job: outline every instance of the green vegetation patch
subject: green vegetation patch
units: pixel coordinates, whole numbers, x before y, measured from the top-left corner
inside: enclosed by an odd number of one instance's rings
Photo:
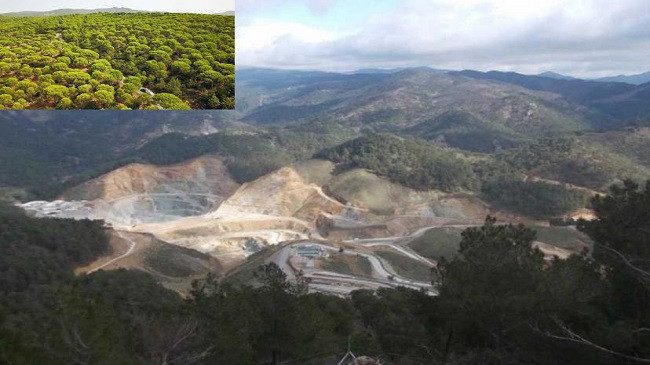
[[[350,166],[368,169],[391,180],[416,189],[437,189],[450,192],[465,189],[473,189],[476,185],[476,180],[470,164],[465,160],[460,158],[453,152],[437,145],[413,138],[401,138],[393,135],[383,134],[377,134],[358,138],[334,148],[319,153],[316,157],[330,160],[336,163],[346,164]]]
[[[143,145],[139,143],[158,133],[160,116],[156,113],[136,112],[139,116],[128,123],[116,122],[113,113],[79,111],[82,121],[72,121],[62,118],[49,123],[0,121],[0,152],[4,158],[0,159],[0,193],[3,197],[18,198],[22,201],[33,199],[52,199],[67,189],[131,163],[146,163],[165,165],[178,163],[207,154],[217,154],[224,158],[232,175],[242,182],[250,181],[273,170],[310,157],[319,150],[339,144],[353,137],[353,133],[337,125],[305,125],[252,132],[231,129],[227,132],[201,136],[194,136],[178,133],[153,138]],[[175,121],[174,128],[183,132],[196,131],[195,123]],[[188,111],[187,117],[196,119],[205,117]]]
[[[604,190],[610,185],[620,180],[629,179],[645,179],[650,177],[650,170],[634,162],[629,158],[608,149],[600,145],[569,138],[555,138],[551,139],[544,139],[509,150],[504,150],[497,154],[496,159],[509,163],[514,167],[533,175],[598,190]]]
[[[70,280],[74,277],[72,271],[75,267],[84,265],[89,263],[98,257],[110,251],[110,247],[103,226],[102,222],[85,220],[77,221],[69,219],[39,219],[27,217],[4,203],[0,203],[0,307],[5,294],[25,290],[31,285],[48,284],[55,281]]]
[[[322,269],[342,274],[351,275],[370,277],[372,274],[372,267],[370,261],[365,257],[359,255],[353,256],[342,254],[336,254],[327,259],[323,260]]]
[[[0,109],[234,109],[234,17],[198,14],[150,13],[99,13],[94,14],[47,17],[3,17],[0,27]]]
[[[462,228],[444,227],[428,229],[423,235],[415,239],[409,243],[409,246],[420,255],[437,260],[444,258],[451,261],[458,253],[460,247]]]
[[[454,110],[445,113],[431,120],[406,129],[407,133],[429,140],[439,140],[450,146],[465,150],[477,152],[491,153],[500,148],[509,148],[516,147],[519,143],[529,140],[529,138],[510,129],[502,125],[488,121],[470,112],[459,110]]]
[[[511,180],[499,180],[485,183],[482,188],[484,197],[491,203],[497,207],[501,207],[513,212],[536,218],[547,218],[564,214],[570,211],[586,206],[588,202],[590,195],[584,191],[578,190],[571,190],[559,185],[542,182]]]
[[[579,137],[580,140],[593,147],[611,151],[611,153],[623,155],[646,168],[650,168],[650,128],[647,127],[648,121],[640,121],[641,126],[619,130],[597,133],[590,133]]]
[[[435,189],[447,192],[470,190],[481,192],[485,199],[503,209],[535,218],[547,218],[563,214],[586,205],[589,196],[584,192],[549,183],[524,181],[522,171],[528,167],[511,161],[476,155],[469,155],[415,138],[403,138],[387,134],[378,134],[358,138],[331,149],[323,151],[315,156],[340,164],[340,168],[358,167],[367,169],[378,175],[387,177],[391,180],[405,186],[422,190]]]
[[[255,271],[260,267],[264,265],[267,259],[268,259],[275,253],[282,248],[280,244],[275,246],[268,246],[248,257],[245,262],[226,274],[226,275],[222,280],[223,283],[239,286],[246,285],[252,285],[256,286],[260,284],[255,275]]]
[[[342,258],[335,256],[327,259],[323,261],[321,268],[325,270],[347,275],[353,275],[353,271],[348,262]]]
[[[574,249],[578,243],[578,245],[582,243],[584,244],[591,245],[592,243],[591,239],[585,234],[578,230],[572,227],[532,227],[537,233],[537,240],[543,242],[548,243],[561,248]]]
[[[427,230],[424,234],[409,243],[409,247],[421,255],[430,258],[438,260],[444,258],[448,261],[454,259],[458,254],[460,249],[461,235],[464,229],[451,227],[440,227]],[[570,227],[530,227],[536,231],[537,240],[558,247],[568,249],[574,249],[577,244],[583,243],[589,245],[593,244],[588,236],[574,228]]]
[[[232,176],[239,182],[247,182],[299,160],[307,158],[319,149],[332,146],[345,140],[348,134],[339,131],[330,134],[330,129],[322,131],[305,127],[284,129],[273,129],[256,133],[219,133],[206,136],[189,136],[181,134],[167,134],[152,141],[125,158],[129,161],[138,161],[155,164],[164,165],[178,163],[207,154],[217,154],[223,157]]]
[[[401,254],[390,251],[376,251],[375,253],[380,257],[388,262],[398,275],[414,280],[423,281],[431,281],[432,279],[431,269],[427,266],[418,261],[416,261]]]
[[[145,263],[154,270],[164,275],[174,277],[187,277],[200,274],[205,274],[209,269],[210,256],[197,251],[177,246],[164,244],[160,247],[154,248],[148,252]]]

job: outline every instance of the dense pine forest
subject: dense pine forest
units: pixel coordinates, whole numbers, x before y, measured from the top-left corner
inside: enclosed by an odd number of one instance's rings
[[[29,218],[8,207],[0,208],[0,288],[0,363],[7,364],[215,364],[305,363],[311,359],[327,359],[331,362],[347,351],[379,357],[387,364],[609,364],[650,362],[650,318],[646,306],[650,300],[649,267],[650,182],[643,188],[630,181],[612,188],[609,196],[591,200],[599,219],[579,222],[578,228],[595,240],[592,252],[546,263],[540,251],[531,248],[536,232],[524,226],[502,225],[489,217],[483,226],[464,230],[458,256],[442,262],[431,272],[441,294],[433,297],[410,289],[382,289],[377,292],[356,291],[348,298],[306,293],[303,283],[290,284],[275,264],[258,267],[255,275],[260,286],[233,286],[210,277],[196,282],[191,295],[185,299],[157,284],[147,273],[121,270],[74,277],[72,269],[107,251],[108,245],[100,222]]]
[[[234,16],[162,13],[100,13],[95,14],[48,17],[3,17],[0,26],[0,109],[234,109]]]

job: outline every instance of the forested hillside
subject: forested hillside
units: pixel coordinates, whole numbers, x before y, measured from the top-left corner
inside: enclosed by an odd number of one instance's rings
[[[627,84],[622,82],[604,82],[575,79],[557,79],[546,77],[524,75],[513,72],[501,72],[497,71],[483,72],[466,70],[459,72],[453,72],[453,74],[484,80],[492,80],[521,86],[531,90],[546,91],[561,95],[567,99],[595,109],[613,118],[602,118],[594,124],[599,128],[610,128],[619,124],[620,120],[627,121],[647,116],[650,111],[648,104],[649,91],[650,85],[646,84],[636,85]]]
[[[113,168],[118,167],[123,156],[166,133],[176,132],[193,135],[216,131],[222,128],[228,128],[232,131],[244,130],[248,127],[230,121],[222,116],[210,112],[194,111],[174,112],[168,111],[162,112],[134,111],[127,114],[113,112],[91,111],[81,111],[52,113],[45,111],[6,111],[0,114],[0,153],[3,157],[0,161],[0,196],[5,194],[6,190],[15,191],[21,199],[38,198],[53,198],[64,189],[63,185],[84,182],[84,176],[94,176],[93,173],[99,170],[106,172]]]
[[[232,175],[241,182],[250,181],[274,170],[298,160],[307,159],[321,149],[334,146],[356,136],[354,132],[336,125],[318,124],[254,130],[251,126],[230,122],[225,118],[197,111],[173,113],[167,112],[148,113],[143,111],[118,119],[115,114],[103,114],[99,112],[77,112],[77,120],[69,120],[64,116],[43,121],[13,120],[9,115],[4,121],[0,115],[0,152],[8,158],[0,159],[0,196],[13,195],[21,200],[38,199],[52,199],[67,189],[127,164],[137,162],[162,165],[179,163],[206,154],[216,154],[224,158]]]
[[[490,153],[503,148],[512,148],[526,141],[530,141],[531,137],[526,136],[492,122],[472,113],[461,110],[451,110],[437,117],[404,130],[405,133],[429,140],[434,140],[442,142],[450,146],[470,151]]]
[[[526,167],[513,162],[509,164],[501,158],[488,157],[466,153],[412,137],[400,137],[388,134],[361,137],[336,147],[322,151],[314,157],[327,159],[339,164],[339,170],[354,167],[365,168],[400,184],[420,190],[434,189],[447,192],[462,191],[473,191],[498,208],[537,218],[546,218],[561,215],[585,206],[587,202],[587,195],[582,191],[567,188],[561,185],[540,181],[532,181],[525,179]]]
[[[388,177],[392,180],[417,189],[437,189],[450,192],[464,189],[469,190],[476,186],[476,182],[469,162],[460,158],[452,152],[440,147],[415,138],[403,138],[386,134],[362,137],[316,155],[316,157],[327,159],[340,164],[367,169]]]
[[[559,138],[541,139],[532,143],[523,144],[517,148],[500,150],[496,155],[498,159],[509,163],[513,166],[535,176],[568,183],[597,190],[604,190],[613,183],[628,179],[642,180],[650,177],[650,170],[624,155],[601,145],[574,138]]]
[[[0,108],[6,109],[234,109],[234,17],[226,16],[190,14],[128,13],[101,13],[97,14],[44,17],[3,17],[0,30]]]

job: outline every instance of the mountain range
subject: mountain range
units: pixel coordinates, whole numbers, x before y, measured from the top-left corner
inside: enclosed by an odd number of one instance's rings
[[[628,75],[621,75],[601,78],[595,79],[595,81],[612,82],[622,82],[630,84],[638,85],[650,82],[650,72],[640,73],[642,74]]]
[[[8,112],[0,115],[2,133],[0,149],[8,157],[0,166],[0,185],[25,190],[36,196],[49,198],[76,184],[130,162],[141,161],[163,164],[177,163],[216,151],[234,159],[231,167],[239,182],[250,181],[272,170],[356,137],[377,133],[411,136],[462,151],[506,158],[527,169],[533,167],[521,159],[527,148],[546,149],[535,144],[550,138],[576,139],[563,156],[554,156],[563,162],[543,171],[546,177],[591,189],[602,189],[610,183],[627,176],[642,176],[648,164],[642,153],[647,150],[645,135],[635,131],[646,127],[650,118],[650,84],[632,85],[622,83],[559,79],[513,73],[468,71],[446,72],[425,68],[346,74],[329,72],[244,69],[238,70],[237,111],[209,111],[157,113],[133,112],[126,115],[114,112],[51,113],[34,111]],[[260,148],[247,151],[241,150],[240,143],[257,144]],[[639,148],[633,152],[621,147],[625,143],[633,143]],[[224,140],[210,135],[234,134]],[[599,165],[598,171],[587,171],[595,164]],[[199,139],[185,139],[176,136],[191,136]],[[264,158],[254,157],[260,152]]]
[[[447,111],[459,109],[475,113],[501,126],[523,135],[543,135],[569,131],[615,128],[650,114],[649,84],[635,85],[613,82],[600,82],[575,79],[558,79],[514,73],[466,71],[442,73],[428,68],[417,68],[387,73],[366,73],[344,74],[321,72],[300,72],[254,69],[244,69],[238,72],[238,111],[243,122],[268,125],[320,120],[339,120],[349,126],[380,131],[389,131],[412,126],[435,118]]]

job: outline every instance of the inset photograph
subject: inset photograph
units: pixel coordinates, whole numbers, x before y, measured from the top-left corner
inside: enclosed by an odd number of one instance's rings
[[[235,109],[235,0],[134,1],[120,0],[58,1],[23,0],[0,2],[0,110],[19,110],[23,109],[54,110],[94,109],[131,110]]]

